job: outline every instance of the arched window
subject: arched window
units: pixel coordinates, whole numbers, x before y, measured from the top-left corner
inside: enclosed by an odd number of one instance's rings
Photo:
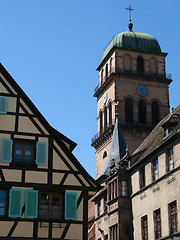
[[[100,122],[100,135],[103,131],[103,124],[102,111],[100,111],[100,116],[99,114]]]
[[[110,75],[112,72],[112,57],[110,60]]]
[[[130,71],[131,69],[131,59],[130,55],[126,54],[125,56],[124,54],[124,70],[126,71]]]
[[[125,100],[125,118],[126,122],[133,122],[133,103],[132,99],[128,98]]]
[[[140,100],[138,106],[139,121],[139,123],[146,123],[146,102],[144,100]]]
[[[103,154],[103,159],[107,157],[107,153],[106,150]]]
[[[107,127],[107,109],[105,105],[104,112],[104,128],[106,131]]]
[[[112,122],[112,104],[113,103],[109,102],[109,126],[111,126]]]
[[[101,73],[101,86],[103,82],[104,73],[104,70],[102,68]]]
[[[106,76],[105,76],[107,80],[108,76],[108,64],[106,64],[106,69],[105,67],[106,72]]]
[[[137,59],[137,71],[140,72],[144,72],[144,61],[142,57],[140,55]]]
[[[157,101],[153,101],[151,107],[152,120],[152,124],[155,125],[159,122],[160,118],[159,120],[159,103]]]
[[[157,73],[157,62],[155,58],[151,58],[150,61],[150,73],[155,74]]]

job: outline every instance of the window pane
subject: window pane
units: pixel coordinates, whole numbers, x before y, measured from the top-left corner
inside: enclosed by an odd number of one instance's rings
[[[5,191],[0,191],[0,198],[5,198]]]
[[[0,207],[5,207],[5,199],[0,199]]]
[[[0,216],[4,216],[5,215],[4,208],[0,208]]]

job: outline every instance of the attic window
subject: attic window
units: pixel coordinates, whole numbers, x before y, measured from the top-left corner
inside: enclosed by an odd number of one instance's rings
[[[165,127],[164,128],[164,135],[165,137],[169,135],[169,133],[173,131],[173,129],[177,126],[178,122],[173,122],[175,123],[170,123]]]

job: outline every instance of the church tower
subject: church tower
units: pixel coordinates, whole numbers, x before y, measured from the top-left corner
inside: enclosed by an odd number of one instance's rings
[[[169,85],[172,81],[170,75],[166,74],[165,61],[166,53],[162,52],[159,44],[155,38],[150,35],[145,33],[133,32],[132,29],[133,26],[130,19],[129,27],[129,31],[122,32],[116,35],[104,51],[101,61],[97,69],[99,72],[99,83],[94,92],[94,95],[97,99],[97,133],[92,140],[92,145],[96,151],[96,176],[98,176],[104,166],[109,152],[115,120],[115,112],[118,111],[119,120],[128,149],[131,154],[135,150],[151,131],[157,123],[169,113]]]

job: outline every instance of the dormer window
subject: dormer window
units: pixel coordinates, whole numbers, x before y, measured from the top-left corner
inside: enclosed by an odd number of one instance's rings
[[[169,118],[168,121],[165,122],[162,126],[164,129],[164,135],[165,137],[169,135],[169,133],[173,131],[174,129],[178,124],[180,119],[180,115],[175,113],[172,113]]]
[[[164,135],[165,137],[169,135],[169,133],[173,131],[173,129],[177,126],[178,122],[175,122],[171,123],[167,124],[169,125],[164,126]]]

